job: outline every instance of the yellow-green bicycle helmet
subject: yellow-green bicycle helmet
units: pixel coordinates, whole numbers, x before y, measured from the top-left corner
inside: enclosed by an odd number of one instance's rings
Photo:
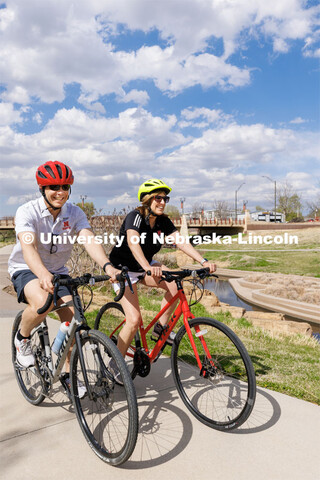
[[[140,187],[138,193],[138,197],[139,201],[142,201],[143,197],[147,194],[151,193],[157,190],[162,190],[166,192],[168,194],[172,189],[161,180],[159,179],[152,178],[144,182]]]

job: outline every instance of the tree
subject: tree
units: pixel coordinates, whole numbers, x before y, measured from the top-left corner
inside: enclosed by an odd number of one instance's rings
[[[319,218],[320,216],[320,194],[319,192],[314,201],[310,202],[307,202],[308,210],[309,208],[308,216],[316,218]],[[319,188],[320,186],[320,181],[319,183]]]
[[[284,213],[287,221],[291,221],[294,219],[296,220],[302,217],[301,212],[302,208],[302,204],[300,196],[295,192],[291,184],[290,185],[287,181],[281,188],[278,196],[277,203],[279,210]]]
[[[256,208],[256,212],[259,212],[267,210],[263,207],[259,205],[258,205],[254,208]]]
[[[78,206],[84,211],[88,219],[90,219],[90,218],[98,213],[93,203],[94,202],[86,202],[83,204],[80,202],[76,204]]]
[[[199,202],[197,202],[193,204],[192,209],[192,217],[196,218],[197,217],[201,215],[205,208],[203,204]]]
[[[173,205],[167,205],[165,211],[166,214],[171,218],[180,218],[180,213],[178,207],[177,207]]]
[[[214,201],[212,205],[215,213],[215,217],[217,217],[219,219],[223,219],[231,216],[231,212],[232,208],[230,206],[227,201],[215,200]]]

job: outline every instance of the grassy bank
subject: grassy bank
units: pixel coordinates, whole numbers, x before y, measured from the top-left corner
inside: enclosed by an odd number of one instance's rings
[[[223,244],[220,238],[221,243],[211,244],[203,244],[195,247],[203,256],[216,263],[222,268],[235,269],[249,271],[262,271],[268,273],[275,273],[290,274],[320,277],[320,227],[316,228],[308,228],[300,230],[277,231],[271,230],[250,232],[240,240],[249,242],[245,244],[239,243],[237,235],[231,237],[231,244]],[[264,243],[265,237],[282,237],[284,242],[287,234],[288,239],[295,236],[294,242],[290,244],[279,244],[273,243],[269,245]],[[161,250],[162,253],[173,254],[173,249]],[[249,243],[254,240],[258,243]]]
[[[222,265],[226,268],[250,271],[262,271],[266,273],[277,273],[320,277],[320,256],[318,251],[309,252],[301,248],[301,251],[257,251],[244,252],[238,251],[230,252],[207,250],[203,254],[210,260]]]
[[[259,328],[255,327],[245,319],[233,319],[229,313],[222,313],[214,316],[220,321],[228,325],[239,337],[247,348],[253,362],[256,373],[257,385],[311,402],[320,404],[320,374],[319,370],[320,358],[320,346],[314,339],[298,335],[275,337]],[[161,297],[156,289],[147,291],[141,289],[140,302],[145,322],[152,318],[159,309]],[[200,304],[191,308],[195,316],[210,316],[209,312]],[[98,310],[94,310],[88,314],[89,323],[92,327]],[[164,354],[170,355],[170,348],[166,347]]]

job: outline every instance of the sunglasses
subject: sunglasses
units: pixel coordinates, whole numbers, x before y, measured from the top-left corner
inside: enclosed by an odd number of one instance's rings
[[[68,184],[64,184],[66,185],[49,185],[48,188],[53,191],[59,191],[61,189],[64,191],[69,191],[71,186]]]
[[[51,254],[53,254],[57,252],[58,248],[57,244],[53,242],[54,238],[55,237],[59,235],[57,234],[52,234],[51,240],[50,253]]]
[[[169,202],[170,198],[171,197],[167,196],[155,195],[154,198],[157,203],[161,203],[159,202],[163,201],[167,204]]]

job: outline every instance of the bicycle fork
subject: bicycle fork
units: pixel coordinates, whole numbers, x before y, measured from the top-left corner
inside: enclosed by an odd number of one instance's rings
[[[197,361],[198,366],[200,370],[200,376],[206,378],[208,375],[206,368],[201,361],[200,356],[197,349],[190,326],[188,321],[185,321],[184,324],[193,350]],[[206,333],[206,330],[200,330],[199,326],[195,326],[195,336],[199,339],[201,343],[206,356],[210,362],[212,367],[216,368],[204,338],[204,334]]]

